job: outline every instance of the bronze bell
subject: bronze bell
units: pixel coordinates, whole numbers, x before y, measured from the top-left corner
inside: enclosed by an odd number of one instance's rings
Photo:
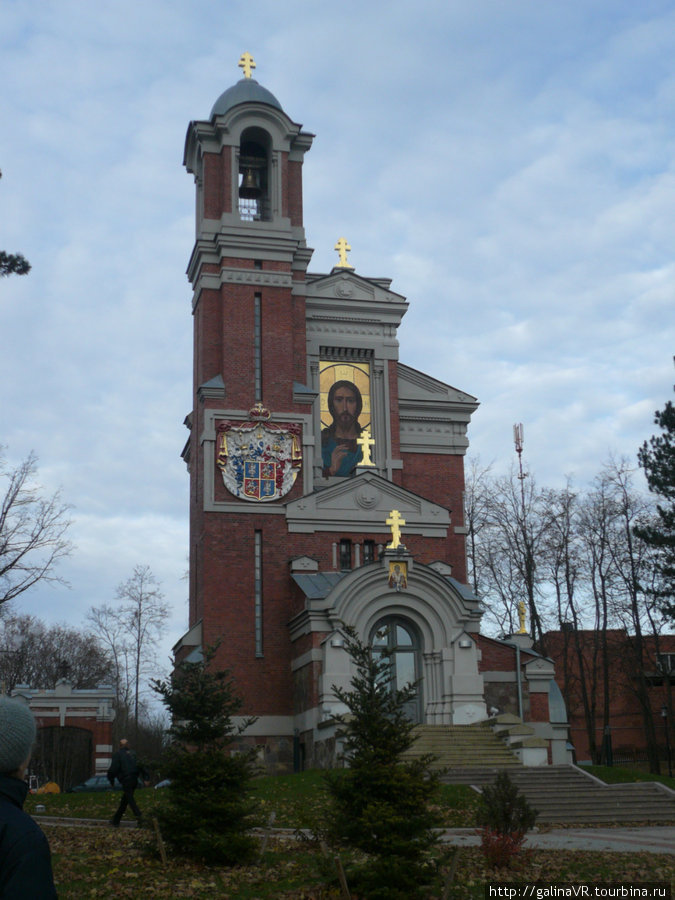
[[[239,197],[247,199],[257,199],[261,196],[262,192],[258,184],[255,172],[253,168],[249,167],[245,169],[242,181],[239,190]]]

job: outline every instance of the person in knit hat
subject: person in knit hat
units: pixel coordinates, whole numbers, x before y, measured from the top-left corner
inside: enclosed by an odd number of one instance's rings
[[[52,900],[57,897],[53,879],[50,850],[45,835],[32,818],[22,811],[28,789],[24,776],[29,763],[36,734],[35,720],[28,706],[20,700],[0,695],[0,897],[4,900]]]

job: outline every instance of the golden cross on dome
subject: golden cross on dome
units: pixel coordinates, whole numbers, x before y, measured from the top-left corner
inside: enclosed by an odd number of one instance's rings
[[[251,76],[251,70],[256,68],[256,64],[251,54],[247,52],[244,52],[239,61],[238,66],[243,69],[244,77],[250,80]]]
[[[401,526],[407,524],[401,516],[398,510],[393,509],[390,513],[390,517],[384,522],[391,527],[392,535],[392,541],[386,545],[386,549],[395,549],[401,546]]]
[[[334,248],[339,254],[339,260],[337,267],[353,269],[354,267],[349,264],[347,260],[347,252],[352,249],[345,238],[341,236],[338,240]]]
[[[371,448],[376,444],[370,434],[370,430],[367,426],[356,440],[357,444],[361,447],[362,453],[362,459],[358,465],[361,466],[374,466],[371,456]]]

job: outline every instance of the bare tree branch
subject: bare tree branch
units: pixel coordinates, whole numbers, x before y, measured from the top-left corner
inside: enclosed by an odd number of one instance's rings
[[[68,518],[69,506],[63,503],[59,491],[47,499],[41,495],[39,486],[34,482],[37,471],[37,457],[32,453],[13,470],[7,467],[4,456],[0,456],[0,477],[6,484],[0,507],[0,604],[10,601],[39,582],[66,583],[55,571],[57,564],[72,551],[72,545],[65,535],[72,521]]]
[[[156,646],[166,629],[166,623],[170,609],[155,577],[148,566],[136,566],[130,578],[120,584],[116,590],[116,606],[105,605],[89,610],[88,619],[100,639],[111,654],[115,670],[115,684],[117,695],[117,708],[120,715],[119,725],[126,727],[131,712],[137,733],[142,709],[142,678],[149,673],[156,674]]]

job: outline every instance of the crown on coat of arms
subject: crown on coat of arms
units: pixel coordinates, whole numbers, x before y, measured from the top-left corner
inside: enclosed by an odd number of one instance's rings
[[[249,411],[249,418],[252,420],[268,421],[271,416],[271,411],[264,406],[259,400]]]

